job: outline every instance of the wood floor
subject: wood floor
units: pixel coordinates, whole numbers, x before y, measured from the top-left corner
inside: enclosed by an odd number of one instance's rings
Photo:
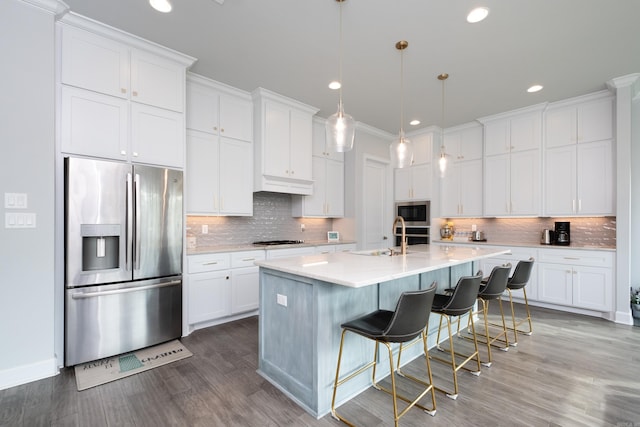
[[[318,420],[310,416],[257,374],[257,339],[258,319],[255,317],[198,331],[183,339],[183,343],[194,353],[193,357],[81,392],[76,391],[73,370],[67,369],[55,377],[0,391],[0,426],[342,426],[329,415]],[[599,319],[533,307],[534,332],[533,336],[520,336],[518,345],[507,352],[493,351],[494,363],[477,377],[467,373],[460,373],[460,395],[455,401],[437,393],[437,413],[434,418],[414,408],[399,423],[406,426],[640,426],[640,328],[615,324]],[[394,425],[389,395],[370,389],[341,407],[340,412],[362,426]],[[443,364],[432,362],[436,384],[450,386],[451,376]],[[412,361],[406,371],[415,373],[425,364],[422,358]],[[465,346],[466,340],[454,338],[455,345]]]

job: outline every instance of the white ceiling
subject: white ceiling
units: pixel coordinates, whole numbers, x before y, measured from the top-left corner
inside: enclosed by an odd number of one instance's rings
[[[407,123],[416,117],[422,121],[421,127],[441,124],[441,85],[436,76],[446,71],[450,76],[446,83],[445,127],[461,124],[480,117],[548,101],[554,101],[605,89],[607,80],[640,71],[640,0],[348,0],[343,3],[343,95],[346,112],[358,121],[395,134],[400,128],[400,53],[395,47],[397,40],[408,40],[409,46],[404,52],[404,128],[407,133],[415,129]],[[338,93],[327,88],[330,81],[338,78],[339,3],[333,0],[226,0],[223,4],[210,0],[172,0],[174,11],[165,15],[150,8],[147,0],[65,0],[73,11],[198,58],[192,71],[247,91],[263,87],[320,108],[319,116],[327,117],[336,111]],[[466,24],[465,17],[469,10],[478,5],[489,6],[491,15],[479,24]],[[535,94],[527,94],[526,89],[533,84],[543,84],[545,89]]]

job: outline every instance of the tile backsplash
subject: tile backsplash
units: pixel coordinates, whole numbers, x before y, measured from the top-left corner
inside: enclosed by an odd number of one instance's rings
[[[301,218],[292,218],[291,195],[287,194],[263,192],[256,192],[253,197],[253,217],[245,217],[187,216],[187,240],[192,242],[195,237],[195,248],[218,246],[250,244],[255,241],[270,240],[292,240],[321,241],[327,239],[327,231],[332,231],[333,219]],[[203,225],[207,225],[208,233],[202,233]],[[305,225],[305,230],[301,232],[301,224]]]
[[[464,236],[471,232],[474,223],[479,231],[483,231],[488,242],[520,242],[524,244],[539,244],[542,230],[555,228],[555,221],[570,221],[570,237],[572,246],[585,246],[609,248],[616,248],[616,217],[572,217],[570,218],[483,218],[467,219],[458,218],[448,219],[454,224],[454,228],[457,234]],[[440,223],[436,223],[432,226],[434,238],[439,237]]]

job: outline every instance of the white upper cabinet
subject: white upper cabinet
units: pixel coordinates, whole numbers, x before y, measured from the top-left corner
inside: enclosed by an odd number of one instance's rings
[[[62,33],[61,83],[127,99],[175,111],[182,112],[184,107],[185,66],[173,60],[134,48],[124,43],[71,26],[64,26]]]
[[[292,200],[292,216],[297,217],[309,217],[332,218],[344,216],[344,153],[327,150],[324,121],[316,118],[313,122],[312,163],[313,185],[313,194],[307,196],[293,195]]]
[[[64,16],[57,24],[57,33],[59,42],[60,86],[60,145],[62,152],[67,153],[180,168],[184,166],[184,101],[186,68],[192,64],[194,59],[75,14],[71,13]]]
[[[426,163],[404,168],[394,170],[394,193],[396,201],[414,201],[430,200],[432,195],[432,167],[430,163]]]
[[[220,83],[189,73],[187,88],[187,128],[231,138],[247,141],[253,141],[253,106],[250,95]]]
[[[318,110],[312,107],[261,88],[257,88],[253,93],[254,105],[254,133],[255,139],[254,162],[255,167],[254,176],[254,191],[266,191],[305,195],[309,195],[313,192],[312,161],[312,118]]]
[[[471,123],[446,130],[444,136],[444,149],[447,156],[448,164],[445,174],[441,178],[441,217],[473,217],[482,216],[482,204],[483,184],[482,164],[483,142],[483,127],[477,123]]]
[[[479,119],[484,125],[484,216],[530,216],[539,215],[541,211],[541,182],[540,178],[542,137],[542,104],[528,108],[487,118]]]
[[[411,142],[414,154],[412,166],[394,170],[394,197],[395,201],[418,201],[431,200],[433,192],[432,186],[433,182],[432,151],[433,151],[435,130],[429,129],[420,133],[407,135]]]
[[[186,114],[187,130],[187,199],[186,204],[188,213],[203,215],[238,216],[251,216],[253,212],[253,183],[252,102],[249,94],[189,72],[187,84],[187,109]]]
[[[549,148],[613,139],[613,98],[605,91],[600,93],[568,102],[564,101],[550,106],[545,115],[545,147]]]
[[[615,215],[615,173],[613,131],[613,110],[612,97],[606,92],[600,92],[595,94],[553,104],[545,113],[546,137],[544,186],[545,194],[545,214],[550,216]]]

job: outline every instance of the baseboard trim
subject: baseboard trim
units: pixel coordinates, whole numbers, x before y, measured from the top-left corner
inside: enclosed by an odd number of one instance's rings
[[[56,357],[45,360],[0,371],[0,390],[6,389],[28,383],[34,381],[54,376],[59,374]]]

